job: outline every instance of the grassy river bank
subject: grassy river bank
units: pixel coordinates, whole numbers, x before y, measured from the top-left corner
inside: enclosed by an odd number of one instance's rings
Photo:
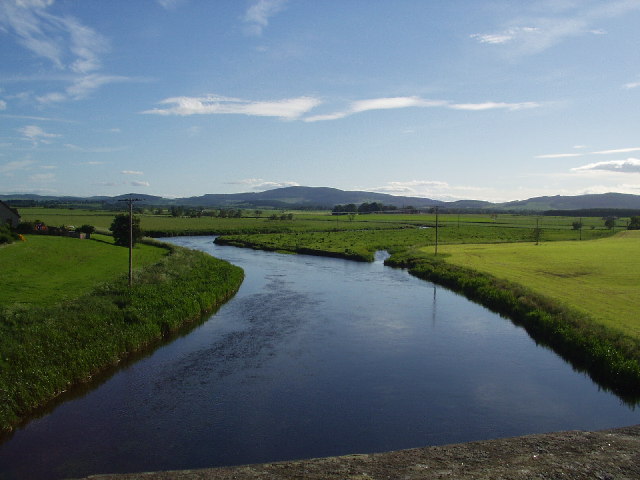
[[[26,242],[20,242],[0,248],[0,261],[3,265],[3,275],[9,280],[0,299],[0,430],[9,431],[32,411],[43,405],[74,385],[88,381],[96,374],[118,363],[129,355],[144,349],[217,307],[235,294],[243,279],[242,269],[203,253],[157,243],[136,246],[134,250],[137,268],[134,272],[134,286],[130,289],[122,271],[126,269],[127,249],[113,245],[107,239],[85,240],[44,236],[28,236]]]

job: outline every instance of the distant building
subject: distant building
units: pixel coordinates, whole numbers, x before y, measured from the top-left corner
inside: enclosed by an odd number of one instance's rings
[[[10,224],[13,228],[17,227],[20,221],[20,216],[17,210],[11,207],[2,201],[0,199],[0,224]]]

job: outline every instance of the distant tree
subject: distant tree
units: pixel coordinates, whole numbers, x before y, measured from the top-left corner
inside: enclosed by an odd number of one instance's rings
[[[262,210],[257,209],[253,211],[255,212],[254,213],[258,218],[261,217],[262,213],[263,213]]]
[[[129,214],[118,214],[114,219],[110,227],[114,240],[116,245],[129,247],[129,240],[130,236],[129,231]],[[132,227],[133,247],[143,236],[140,226],[140,219],[134,216],[132,220]]]
[[[184,215],[184,207],[180,206],[172,206],[170,209],[170,213],[172,217],[180,217]]]
[[[627,228],[630,230],[640,230],[640,216],[632,216],[629,223]]]
[[[574,221],[572,224],[572,229],[575,230],[579,230],[581,229],[583,225],[581,221]]]
[[[80,233],[84,233],[88,236],[95,232],[95,227],[91,225],[85,224],[80,227],[76,228],[76,231]]]
[[[606,217],[604,221],[604,225],[606,228],[611,229],[615,227],[615,217]]]

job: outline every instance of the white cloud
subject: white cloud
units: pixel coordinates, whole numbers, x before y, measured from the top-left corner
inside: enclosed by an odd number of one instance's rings
[[[150,185],[150,183],[146,181],[133,181],[129,183],[132,186],[145,187],[149,187]]]
[[[462,199],[476,199],[492,201],[504,201],[504,193],[497,190],[488,188],[457,185],[451,185],[445,181],[422,180],[411,180],[409,181],[391,181],[384,185],[372,188],[366,188],[364,190],[400,196],[406,196],[428,198],[436,200],[451,201]]]
[[[6,110],[7,106],[7,103],[5,101],[1,100],[0,101],[0,110]]]
[[[244,16],[243,20],[246,24],[245,32],[250,35],[254,35],[258,36],[262,34],[264,30],[269,24],[269,19],[284,9],[287,0],[257,0],[249,7]]]
[[[556,158],[560,158],[577,157],[585,155],[581,153],[560,153],[558,154],[550,154],[536,155],[535,158],[544,159]]]
[[[306,96],[273,101],[252,101],[234,98],[223,97],[215,95],[209,95],[201,97],[174,97],[166,99],[160,102],[161,105],[169,105],[169,108],[158,108],[141,112],[145,114],[168,115],[177,115],[184,116],[200,114],[240,114],[252,116],[267,116],[288,119],[295,119],[314,108],[322,102],[318,99]]]
[[[12,32],[19,40],[22,45],[36,55],[47,59],[60,69],[68,69],[74,72],[84,74],[99,69],[101,65],[99,55],[108,50],[108,43],[104,37],[72,17],[66,16],[57,16],[47,12],[47,8],[53,4],[53,0],[6,0],[0,3],[0,24],[7,30]]]
[[[538,9],[541,5],[533,1],[528,7],[532,10],[530,15],[523,15],[507,24],[504,28],[496,32],[471,34],[470,37],[483,44],[492,45],[513,45],[515,53],[526,54],[535,54],[554,46],[568,38],[586,35],[603,35],[607,33],[597,26],[597,22],[624,15],[635,10],[640,10],[640,3],[636,0],[614,0],[615,1],[589,3],[585,2],[572,4],[570,8],[553,8],[552,4],[547,2],[544,6],[544,14],[540,16]]]
[[[460,110],[479,111],[496,109],[517,110],[540,107],[540,103],[532,102],[511,103],[499,102],[469,103],[463,104],[453,104],[444,100],[433,100],[425,99],[415,96],[408,97],[391,97],[363,100],[352,102],[345,110],[327,114],[310,116],[304,119],[305,122],[313,122],[340,119],[358,113],[374,110],[383,110],[413,107],[426,108],[434,108],[439,107]]]
[[[75,100],[83,99],[90,95],[93,91],[105,85],[113,83],[122,82],[137,81],[128,77],[111,75],[89,74],[77,78],[66,88],[64,92],[52,92],[45,95],[36,97],[39,102],[45,104],[62,102],[70,99]]]
[[[640,151],[640,147],[630,147],[632,148],[627,148],[608,150],[593,152],[593,154],[612,154],[627,153],[631,152]]]
[[[141,171],[124,170],[120,172],[122,173],[120,174],[129,175],[141,175],[145,174]]]
[[[56,138],[62,135],[45,132],[42,128],[35,125],[29,125],[18,129],[18,130],[26,140],[28,140],[34,143],[34,145],[38,143],[50,143],[50,139]]]
[[[300,186],[299,182],[287,181],[268,181],[263,179],[255,178],[246,179],[230,182],[226,182],[226,184],[235,185],[246,185],[249,189],[257,191],[263,191],[278,188],[288,187],[293,186]]]
[[[628,89],[632,89],[640,87],[640,81],[636,81],[638,82],[631,82],[624,85],[624,88]]]
[[[617,160],[593,163],[574,168],[571,170],[577,172],[592,171],[603,171],[621,173],[640,173],[640,159],[633,158],[629,158],[625,160]]]
[[[157,0],[157,3],[167,10],[171,10],[176,8],[185,3],[186,3],[186,0]]]
[[[458,110],[480,111],[496,109],[519,110],[524,109],[537,108],[541,106],[539,103],[533,102],[510,103],[500,102],[486,102],[482,103],[453,104],[449,107]]]

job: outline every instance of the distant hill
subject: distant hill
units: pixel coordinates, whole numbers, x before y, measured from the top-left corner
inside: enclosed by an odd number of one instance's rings
[[[408,206],[421,207],[426,207],[446,204],[446,202],[424,198],[396,196],[385,194],[361,191],[344,191],[339,189],[326,187],[314,187],[294,186],[269,190],[257,193],[219,194],[209,194],[201,196],[176,199],[180,204],[186,205],[240,207],[265,206],[290,208],[294,206],[301,207],[331,208],[338,204],[360,204],[366,202],[377,202],[398,207]]]
[[[640,211],[640,195],[613,193],[572,196],[553,196],[537,197],[526,200],[501,203],[494,203],[476,200],[463,200],[448,202],[419,197],[398,196],[364,191],[346,191],[334,188],[294,186],[264,191],[232,194],[209,194],[198,196],[172,199],[149,195],[133,193],[111,197],[105,196],[82,197],[64,196],[43,196],[28,194],[0,195],[0,199],[26,205],[30,202],[46,202],[72,204],[80,206],[84,204],[99,204],[114,205],[120,200],[132,197],[141,199],[136,205],[163,206],[178,205],[211,208],[281,208],[285,209],[306,208],[329,209],[338,204],[356,204],[376,202],[401,208],[411,206],[417,208],[429,208],[435,206],[451,209],[462,209],[480,211],[548,212],[557,210],[570,211],[601,209],[619,209]]]
[[[511,210],[544,211],[549,210],[572,210],[595,209],[640,209],[640,196],[638,195],[615,193],[607,193],[603,194],[590,194],[575,196],[549,196],[537,197],[522,201],[508,202],[499,205],[501,208]]]

